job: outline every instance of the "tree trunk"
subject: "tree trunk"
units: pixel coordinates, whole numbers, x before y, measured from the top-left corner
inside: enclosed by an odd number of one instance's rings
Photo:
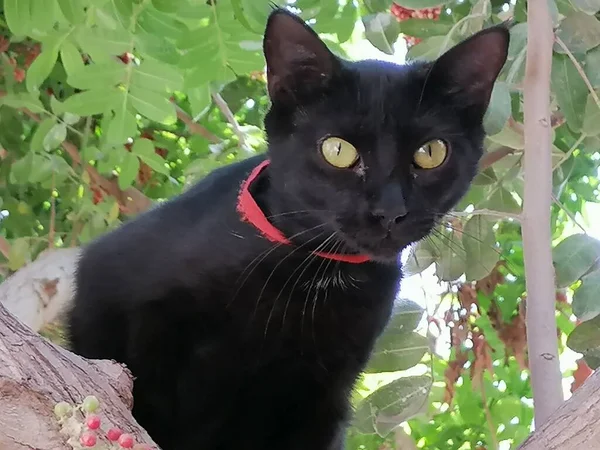
[[[54,413],[54,406],[57,402],[65,401],[71,404],[80,404],[87,395],[94,395],[101,401],[98,413],[102,421],[101,429],[105,432],[111,427],[117,427],[135,437],[136,442],[156,446],[148,435],[133,418],[130,412],[133,403],[131,374],[124,366],[112,361],[87,360],[58,347],[35,333],[20,322],[0,303],[0,450],[69,450],[74,447],[67,443],[69,436],[60,432],[60,427]],[[77,432],[74,437],[76,443],[79,437]],[[103,433],[98,429],[99,438]]]

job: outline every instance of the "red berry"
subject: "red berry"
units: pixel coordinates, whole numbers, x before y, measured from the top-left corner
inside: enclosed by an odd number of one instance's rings
[[[120,436],[118,440],[118,444],[123,448],[132,448],[134,444],[134,439],[132,435],[130,434],[125,433]]]
[[[90,431],[85,431],[80,437],[80,442],[82,446],[87,447],[94,447],[96,444],[96,436],[94,432]]]
[[[98,429],[100,426],[101,420],[99,416],[95,414],[90,414],[86,419],[86,424],[89,429],[94,430]]]
[[[116,428],[110,428],[107,433],[107,437],[109,440],[114,442],[115,441],[119,440],[122,434],[122,432],[120,429]]]

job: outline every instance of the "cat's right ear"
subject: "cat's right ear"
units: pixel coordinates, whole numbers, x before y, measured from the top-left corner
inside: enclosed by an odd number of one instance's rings
[[[297,101],[299,96],[308,95],[325,87],[340,68],[340,62],[331,52],[315,32],[298,17],[283,9],[277,9],[271,13],[267,22],[263,45],[264,53],[267,65],[267,81],[269,95],[273,101]]]

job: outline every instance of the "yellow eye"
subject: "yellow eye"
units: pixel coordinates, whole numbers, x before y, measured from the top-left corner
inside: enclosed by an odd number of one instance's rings
[[[349,168],[358,160],[359,156],[355,147],[347,141],[337,137],[331,137],[324,139],[321,145],[321,151],[326,161],[333,166],[339,168]]]
[[[413,159],[417,167],[424,169],[432,169],[440,166],[446,159],[448,152],[446,144],[440,140],[432,140],[419,148],[415,153]]]

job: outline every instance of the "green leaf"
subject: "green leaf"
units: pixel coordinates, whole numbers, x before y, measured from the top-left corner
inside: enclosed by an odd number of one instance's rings
[[[400,333],[388,329],[378,340],[366,371],[367,373],[390,372],[402,370],[406,370],[418,364],[429,349],[429,342],[427,338],[416,332],[406,333]]]
[[[582,126],[585,107],[588,91],[581,77],[572,63],[567,56],[559,55],[554,55],[552,67],[552,88],[559,106],[566,118],[568,127],[574,132],[579,132]]]
[[[145,32],[143,30],[139,30],[134,37],[136,48],[143,57],[149,57],[171,65],[178,65],[181,59],[177,47],[173,42]]]
[[[352,1],[348,1],[343,8],[339,19],[335,25],[335,30],[338,40],[340,44],[348,41],[351,37],[354,30],[357,19],[357,11],[356,4]]]
[[[187,29],[187,26],[172,15],[163,13],[152,7],[146,7],[137,18],[137,26],[142,29],[147,33],[157,35],[164,39],[175,40],[179,40]]]
[[[477,0],[473,6],[470,13],[473,17],[467,20],[466,32],[470,35],[475,33],[481,31],[485,22],[489,19],[492,11],[492,5],[490,0]]]
[[[591,354],[595,357],[599,357],[600,347],[600,316],[596,316],[594,319],[583,322],[576,327],[567,338],[567,346],[573,351],[584,354]]]
[[[564,43],[569,50],[573,53],[585,53],[596,46],[600,45],[600,22],[593,16],[582,12],[574,11],[562,20],[556,34]],[[564,54],[565,52],[560,45],[555,44],[554,49],[555,52]]]
[[[495,83],[492,93],[489,106],[484,117],[484,129],[488,135],[493,135],[501,132],[504,128],[511,114],[511,101],[510,92],[508,86],[505,82],[500,81]]]
[[[418,242],[411,250],[406,262],[403,266],[403,271],[405,275],[410,276],[421,273],[433,264],[437,258],[435,253],[431,247],[431,243],[427,238]]]
[[[38,151],[45,150],[44,145],[44,140],[46,136],[50,131],[56,123],[56,119],[54,117],[50,117],[43,120],[37,127],[32,137],[30,144],[30,151]]]
[[[431,61],[437,59],[445,45],[447,37],[445,36],[432,36],[413,46],[409,49],[406,55],[406,60],[425,61]],[[448,43],[449,48],[455,43],[451,38]]]
[[[394,4],[395,3],[406,8],[413,9],[421,9],[435,7],[440,6],[444,4],[444,2],[439,0],[394,0]]]
[[[70,73],[67,79],[68,84],[77,89],[93,89],[102,86],[114,86],[119,83],[123,83],[127,74],[127,67],[123,64],[111,61],[107,61],[99,64],[82,65],[76,72]]]
[[[22,185],[27,184],[29,173],[32,171],[34,154],[33,152],[28,152],[26,156],[16,161],[11,165],[10,178],[11,183],[16,184]]]
[[[138,138],[135,142],[131,150],[131,153],[137,156],[146,164],[155,171],[167,175],[169,174],[169,169],[165,166],[165,162],[162,157],[155,153],[155,148],[153,142],[144,138]]]
[[[49,151],[54,149],[58,147],[61,143],[65,141],[67,136],[67,127],[65,123],[57,123],[49,131],[44,138],[43,142],[43,146],[44,150]]]
[[[119,189],[124,190],[131,186],[137,175],[139,170],[140,164],[138,157],[130,152],[126,152],[120,166],[120,171],[118,181]]]
[[[428,376],[413,376],[399,378],[379,388],[364,399],[358,407],[355,414],[354,425],[359,431],[366,433],[372,433],[381,428],[384,422],[393,418],[394,423],[398,425],[418,414],[426,403],[433,380]]]
[[[97,87],[97,88],[75,94],[67,98],[60,106],[58,112],[55,108],[56,113],[68,112],[83,116],[87,116],[97,114],[101,114],[110,109],[114,108],[123,98],[124,92],[116,88],[109,88],[102,86]]]
[[[30,0],[31,2],[30,6],[31,24],[32,29],[40,33],[45,33],[52,29],[56,20],[56,4],[54,0],[46,1],[40,1]]]
[[[398,21],[389,13],[383,13],[383,12],[361,17],[365,28],[365,35],[371,44],[384,53],[392,55],[394,54],[394,45],[400,32]]]
[[[57,0],[61,11],[67,20],[72,24],[77,25],[83,23],[86,17],[84,9],[85,4],[80,0]]]
[[[402,332],[407,333],[416,329],[423,316],[425,310],[417,303],[411,300],[403,298],[399,298],[395,302],[390,320],[385,330],[394,330],[398,332]]]
[[[475,186],[481,186],[490,185],[496,183],[498,179],[492,167],[488,167],[477,174],[472,183],[474,187]]]
[[[18,93],[16,94],[8,94],[0,98],[1,104],[9,106],[17,109],[21,108],[25,108],[35,113],[41,113],[45,111],[44,107],[39,99],[37,95],[30,93]]]
[[[107,135],[106,140],[107,144],[112,145],[123,144],[137,133],[137,122],[134,114],[130,112],[125,108],[121,107],[117,108],[114,116],[110,121],[107,128]]]
[[[466,266],[466,253],[462,242],[458,233],[452,230],[439,229],[434,236],[430,237],[434,246],[439,249],[440,258],[436,263],[436,276],[442,281],[454,281],[464,274]]]
[[[157,92],[164,92],[167,90],[172,91],[181,90],[183,86],[183,78],[180,72],[172,66],[147,58],[138,67],[134,68],[131,81],[132,85],[142,89],[146,89]]]
[[[30,30],[30,24],[31,16],[30,14],[31,0],[4,0],[4,17],[9,28],[16,36],[26,36]]]
[[[140,114],[151,120],[162,123],[167,122],[174,122],[176,119],[175,108],[173,104],[166,96],[144,89],[132,86],[129,92],[129,97],[133,106],[138,112]]]
[[[211,93],[210,86],[205,85],[192,89],[188,90],[188,98],[190,105],[193,117],[196,118],[203,115],[207,112],[210,107],[212,101],[211,97]]]
[[[584,68],[584,70],[591,84],[595,88],[600,88],[600,47],[597,47],[587,53]]]
[[[154,8],[158,11],[166,13],[173,13],[177,11],[179,7],[178,3],[171,0],[152,0],[152,4]]]
[[[577,9],[588,14],[593,15],[600,11],[600,0],[570,0],[573,6]]]
[[[468,220],[463,229],[463,243],[466,253],[467,263],[465,273],[467,281],[477,281],[489,275],[496,265],[499,260],[500,255],[496,245],[496,239],[493,227],[495,223],[482,215],[475,215]]]
[[[78,36],[78,42],[84,52],[89,53],[96,62],[102,61],[107,59],[107,57],[113,58],[118,55],[131,51],[133,46],[133,38],[128,31],[122,28],[117,28],[113,30],[98,27],[94,28],[85,27],[80,29]]]
[[[584,234],[574,234],[562,240],[552,251],[554,265],[556,276],[556,283],[559,288],[568,287],[588,272],[600,260],[600,241]]]
[[[590,320],[600,314],[600,270],[595,270],[581,277],[582,284],[574,293],[572,305],[573,313],[579,320],[584,321]]]
[[[78,72],[85,67],[83,62],[82,57],[79,51],[75,46],[75,45],[68,41],[65,41],[61,47],[60,53],[61,61],[68,77],[73,74]]]
[[[44,48],[38,57],[33,62],[27,71],[26,82],[26,87],[29,92],[37,92],[42,84],[49,76],[53,69],[58,57],[58,50],[56,47],[48,46],[49,47],[44,46]]]
[[[426,38],[431,36],[446,35],[451,31],[452,24],[448,22],[443,22],[438,20],[428,19],[417,19],[411,18],[398,23],[399,32],[407,36],[410,36],[418,38]]]
[[[31,260],[31,249],[29,244],[29,240],[25,238],[19,238],[14,240],[11,244],[10,250],[8,256],[8,268],[12,271],[16,271],[25,265],[29,261]]]
[[[495,191],[484,205],[486,207],[494,211],[503,212],[514,214],[520,214],[521,210],[520,206],[508,190],[500,185]]]
[[[582,128],[582,132],[589,136],[595,136],[600,134],[600,109],[598,105],[591,94],[588,94],[585,109]]]
[[[524,136],[516,131],[510,126],[506,125],[501,132],[487,137],[492,141],[497,144],[515,149],[520,150],[524,149]]]

